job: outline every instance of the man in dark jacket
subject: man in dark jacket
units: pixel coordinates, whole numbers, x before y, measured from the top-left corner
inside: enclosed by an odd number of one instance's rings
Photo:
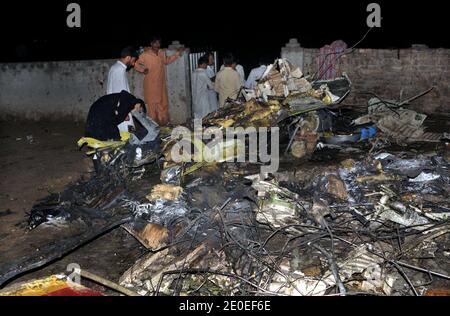
[[[102,141],[111,140],[120,140],[120,133],[117,126],[124,121],[128,114],[132,111],[142,111],[145,105],[143,100],[138,99],[127,91],[124,90],[119,93],[116,93],[103,96],[93,103],[89,111],[87,119],[85,136],[97,139]]]

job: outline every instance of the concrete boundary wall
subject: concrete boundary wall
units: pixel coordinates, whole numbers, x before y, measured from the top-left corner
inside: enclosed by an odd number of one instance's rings
[[[42,62],[0,64],[0,118],[11,116],[26,119],[73,119],[79,121],[85,120],[90,105],[97,99],[106,93],[106,80],[109,67],[116,61],[112,60],[90,60],[84,61]]]
[[[85,120],[90,107],[95,100],[106,94],[106,84],[109,68],[117,61],[112,59],[102,60],[68,61],[50,62],[10,63],[0,64],[0,119],[62,120],[73,120],[82,122]],[[186,53],[184,56],[166,68],[171,120],[175,123],[183,123],[190,117],[191,101],[189,79],[188,58]],[[143,99],[143,75],[131,69],[128,73],[131,92],[138,97]],[[174,50],[168,50],[168,55],[174,54]]]
[[[14,118],[40,120],[58,120],[65,119],[84,121],[90,106],[94,101],[106,93],[106,82],[108,70],[115,60],[97,60],[49,62],[15,63],[0,64],[0,119]],[[340,59],[340,68],[348,74],[353,84],[353,91],[344,102],[348,104],[365,105],[369,97],[361,92],[372,92],[386,99],[406,99],[434,85],[435,89],[425,96],[412,103],[409,107],[427,113],[450,113],[450,49],[431,49],[424,47],[414,47],[409,49],[358,49]],[[167,83],[170,105],[170,115],[173,123],[182,123],[191,117],[191,98],[190,94],[188,52],[183,57],[167,67]],[[283,49],[281,55],[302,64],[301,68],[305,74],[314,74],[318,67],[316,60],[320,49],[312,48],[303,48],[297,43],[290,43],[288,47]],[[128,73],[131,91],[138,97],[143,98],[143,76],[133,70]],[[168,56],[176,51],[174,47],[169,47]]]

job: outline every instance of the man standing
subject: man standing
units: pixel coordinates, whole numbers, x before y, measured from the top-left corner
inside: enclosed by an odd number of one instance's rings
[[[211,81],[208,76],[207,71],[208,60],[206,56],[204,56],[199,59],[198,64],[198,68],[193,72],[192,77],[193,107],[194,117],[200,119],[201,119],[208,114],[214,110],[211,105],[209,99],[209,91],[213,91],[214,85]]]
[[[166,56],[166,52],[161,49],[161,39],[155,36],[151,42],[151,46],[144,49],[144,52],[140,55],[135,67],[137,71],[145,74],[144,83],[144,89],[145,101],[148,107],[148,115],[161,126],[163,126],[167,124],[169,120],[169,105],[166,84],[165,66],[173,62],[181,56],[185,48],[178,49],[177,53],[171,56]]]
[[[266,63],[264,61],[260,60],[259,65],[259,67],[252,69],[249,75],[245,84],[245,87],[249,89],[254,89],[257,85],[257,81],[260,80],[265,71],[266,71],[267,67]]]
[[[235,71],[236,70],[240,77],[242,87],[245,83],[245,74],[243,66],[238,63],[237,59],[233,57],[234,61],[232,67]],[[222,65],[220,70],[223,70],[225,66],[226,65]]]
[[[221,107],[225,105],[227,98],[235,99],[237,98],[241,87],[241,79],[237,71],[232,68],[234,62],[233,57],[231,54],[224,56],[224,68],[217,74],[215,84],[215,89],[219,94],[219,104]]]
[[[206,69],[206,73],[207,73],[209,79],[213,82],[215,82],[216,73],[215,68],[215,58],[213,53],[209,52],[203,57],[206,57],[208,61],[208,65]],[[209,101],[211,108],[211,112],[217,110],[218,108],[218,103],[217,94],[215,90],[213,88],[212,90],[208,89],[208,93]]]
[[[107,85],[107,94],[119,93],[123,90],[130,92],[128,80],[126,72],[134,66],[137,58],[137,53],[131,46],[124,48],[121,52],[120,59],[111,67],[108,74]]]
[[[121,51],[120,59],[111,67],[108,74],[107,83],[107,95],[112,94],[119,93],[122,91],[131,92],[129,86],[127,75],[127,71],[133,67],[134,67],[137,57],[137,52],[130,45]],[[130,126],[134,126],[133,120],[131,115],[127,115],[124,121],[120,123],[118,127],[120,131],[124,132],[128,132]]]
[[[240,65],[238,60],[235,60],[234,63],[233,67],[238,73],[240,77],[241,82],[241,86],[243,86],[245,83],[245,74],[244,69],[242,65]]]

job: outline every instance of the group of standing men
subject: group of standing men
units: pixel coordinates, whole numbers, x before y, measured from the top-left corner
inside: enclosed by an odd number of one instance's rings
[[[252,69],[246,81],[243,67],[238,63],[232,54],[225,54],[223,58],[223,64],[216,76],[214,69],[214,54],[208,53],[199,59],[198,63],[198,67],[194,72],[192,76],[193,98],[193,109],[195,118],[201,118],[225,105],[228,99],[232,100],[237,98],[242,88],[252,89],[256,86],[258,81],[267,69],[267,65],[264,61],[260,61],[259,67]]]
[[[161,126],[166,125],[169,121],[169,106],[165,72],[165,66],[173,62],[183,55],[184,48],[179,48],[175,54],[167,56],[165,50],[161,50],[161,41],[160,37],[153,37],[149,47],[145,47],[139,55],[131,46],[122,50],[120,58],[111,68],[108,74],[107,87],[107,94],[119,93],[124,90],[130,92],[127,76],[127,71],[134,67],[136,71],[144,75],[144,96],[147,107],[146,112],[153,120]],[[192,93],[194,118],[201,118],[214,111],[220,106],[224,106],[227,100],[237,98],[241,88],[253,88],[266,69],[266,65],[260,61],[260,67],[253,69],[246,80],[243,67],[237,63],[232,54],[225,54],[223,58],[223,64],[217,75],[214,68],[215,60],[213,53],[207,53],[198,60],[198,68],[192,73]],[[129,125],[133,126],[132,115],[128,116],[118,127],[120,131],[129,131]]]
[[[165,66],[173,62],[183,55],[184,48],[179,48],[173,56],[167,56],[165,50],[161,50],[161,38],[155,36],[151,42],[149,47],[145,47],[139,55],[132,47],[123,48],[120,58],[111,68],[108,74],[107,87],[107,94],[119,93],[124,90],[130,92],[127,75],[127,71],[133,67],[138,72],[144,74],[144,97],[146,105],[146,112],[153,120],[161,126],[166,125],[169,121],[169,106],[166,82]],[[119,125],[119,130],[124,131],[128,131],[128,127],[133,125],[132,117],[129,114],[125,121]]]

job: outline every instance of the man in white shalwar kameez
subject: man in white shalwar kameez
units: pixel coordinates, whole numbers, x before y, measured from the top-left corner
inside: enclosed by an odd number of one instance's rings
[[[254,89],[257,85],[258,81],[260,80],[262,76],[265,72],[267,68],[266,63],[260,60],[259,67],[252,69],[249,75],[245,84],[245,88],[250,89]]]
[[[136,61],[138,57],[137,53],[134,48],[129,46],[125,48],[121,51],[120,59],[110,68],[107,79],[107,94],[121,93],[122,89],[131,93],[128,81],[127,71],[135,66]],[[124,122],[123,122],[118,125],[119,131],[124,132],[129,132],[129,127],[134,127],[134,123],[133,118],[131,114],[128,114]]]
[[[215,81],[216,74],[215,69],[215,61],[214,54],[212,53],[208,53],[204,56],[208,59],[208,64],[206,70],[209,79],[213,82]],[[211,107],[212,111],[216,111],[219,108],[217,91],[208,89],[209,102],[210,102]]]
[[[211,112],[216,110],[210,102],[209,93],[210,90],[214,91],[214,85],[208,76],[207,71],[207,67],[208,61],[206,57],[200,57],[198,64],[198,68],[193,72],[192,77],[193,106],[194,118],[202,119],[205,116]]]

